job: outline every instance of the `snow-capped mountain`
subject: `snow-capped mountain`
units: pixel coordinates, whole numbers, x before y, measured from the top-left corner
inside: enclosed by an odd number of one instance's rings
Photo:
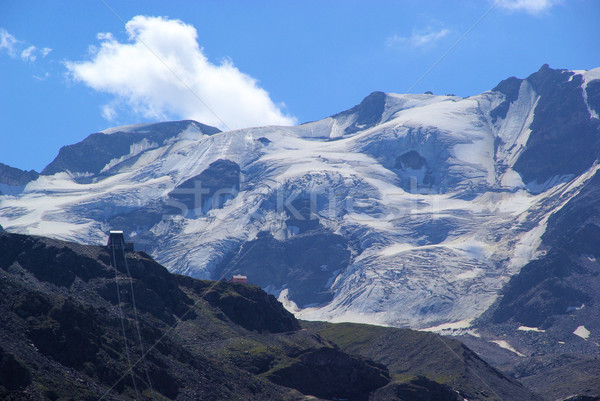
[[[509,78],[490,91],[469,98],[374,92],[353,108],[325,119],[293,127],[257,127],[225,132],[191,121],[171,122],[120,127],[93,134],[80,143],[63,148],[41,176],[18,191],[0,197],[0,224],[8,231],[48,236],[94,244],[104,243],[108,229],[125,229],[139,249],[144,249],[174,272],[201,278],[218,278],[239,273],[274,294],[301,318],[367,322],[421,328],[476,319],[497,300],[504,286],[528,263],[545,255],[541,242],[550,219],[581,191],[597,172],[600,149],[600,69],[585,71],[552,70],[546,65],[526,79]]]

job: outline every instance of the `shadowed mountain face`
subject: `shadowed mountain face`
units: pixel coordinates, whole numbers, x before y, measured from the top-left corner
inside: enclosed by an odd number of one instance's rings
[[[208,168],[198,175],[187,180],[174,188],[170,193],[167,203],[173,206],[178,206],[180,210],[185,211],[184,215],[191,217],[205,215],[209,210],[221,208],[227,201],[234,198],[239,193],[241,177],[239,164],[226,160],[219,159],[208,166]]]
[[[195,400],[305,400],[307,394],[325,400],[343,399],[352,400],[462,400],[461,394],[469,394],[469,400],[496,400],[476,390],[481,387],[465,370],[498,377],[489,386],[500,394],[513,394],[512,400],[537,399],[515,382],[504,377],[457,342],[440,338],[435,334],[388,328],[385,336],[368,345],[364,339],[379,335],[381,328],[363,325],[309,325],[305,328],[271,296],[254,286],[204,281],[171,274],[143,253],[129,252],[123,253],[102,247],[80,245],[37,237],[1,233],[0,241],[0,398],[8,400],[56,400],[61,398],[122,400],[126,399]],[[447,352],[444,340],[450,342],[452,348],[460,349],[466,365],[439,364]],[[367,350],[376,343],[390,349],[414,348],[409,357],[403,350],[385,356]],[[392,378],[389,374],[408,364],[405,375]],[[456,378],[445,384],[436,381],[444,378]]]
[[[26,185],[30,182],[35,180],[40,176],[35,170],[25,171],[0,163],[0,196],[3,195],[15,196],[21,193]]]
[[[224,366],[199,351],[191,351],[186,347],[200,341],[224,341],[228,338],[252,333],[243,327],[264,333],[299,330],[298,322],[274,300],[258,289],[223,284],[213,285],[172,275],[144,254],[128,253],[126,266],[121,255],[117,255],[118,280],[110,263],[111,255],[105,248],[85,246],[26,236],[2,234],[0,238],[0,286],[3,323],[0,332],[2,340],[2,358],[0,390],[3,399],[56,399],[67,396],[79,399],[97,399],[105,393],[109,399],[124,399],[131,397],[170,399],[298,399],[294,392],[270,384],[231,366]],[[256,310],[263,317],[248,323],[244,308],[227,306],[236,302]],[[15,372],[25,372],[17,382],[11,380],[9,368]],[[131,376],[126,368],[137,361]],[[136,309],[132,309],[134,293]],[[149,352],[141,361],[142,352]]]
[[[588,107],[582,94],[582,77],[566,70],[552,70],[546,65],[526,79],[540,97],[534,111],[535,117],[530,127],[531,131],[526,147],[515,164],[514,170],[518,171],[525,183],[535,181],[542,183],[555,176],[578,175],[589,169],[598,158],[600,150],[600,120],[591,118]],[[597,83],[587,88],[587,98],[597,102],[598,88]],[[591,107],[596,107],[593,102]]]
[[[22,170],[0,163],[0,184],[4,184],[12,186],[21,186],[25,185],[29,182],[34,180],[38,178],[39,174],[33,170],[27,171]]]
[[[502,102],[492,110],[491,109],[490,115],[494,123],[499,119],[505,119],[509,110],[511,104],[518,99],[519,93],[520,88],[523,81],[524,80],[513,77],[507,79],[500,82],[493,90],[493,91],[502,93],[505,96]]]
[[[124,131],[112,130],[108,133],[103,132],[92,134],[79,143],[61,148],[57,157],[42,171],[42,175],[50,175],[60,172],[99,174],[112,160],[117,160],[131,153],[135,143],[146,149],[163,146],[168,140],[177,136],[187,129],[196,130],[206,135],[212,135],[221,131],[216,128],[188,120],[176,122],[145,124],[141,124],[137,127],[128,129]]]
[[[321,322],[304,322],[303,326],[313,330],[324,338],[337,344],[341,350],[356,355],[360,355],[387,366],[391,375],[397,379],[375,392],[372,399],[379,400],[393,399],[408,400],[441,400],[446,401],[465,400],[543,400],[538,396],[513,379],[508,378],[498,371],[490,367],[476,354],[457,340],[442,337],[437,334],[385,327],[347,323],[332,324]],[[426,355],[421,352],[427,349],[435,351]]]
[[[373,92],[364,99],[363,99],[361,103],[346,111],[332,116],[333,119],[340,118],[354,117],[354,120],[352,124],[345,128],[344,134],[350,134],[370,128],[374,126],[381,121],[383,112],[384,112],[386,100],[386,94],[382,92]]]
[[[596,173],[586,184],[576,196],[549,218],[547,228],[542,238],[542,248],[548,250],[546,254],[524,266],[520,273],[512,278],[503,292],[503,295],[491,318],[495,324],[513,320],[526,326],[548,328],[556,324],[560,315],[572,320],[574,311],[582,305],[586,305],[588,311],[576,312],[587,316],[578,316],[577,320],[594,327],[600,325],[600,320],[593,317],[600,316],[598,308],[600,304],[600,267],[596,261],[600,256],[600,209],[598,205],[600,194],[600,173]]]
[[[524,383],[550,400],[559,399],[575,394],[590,396],[599,396],[600,348],[597,343],[600,330],[600,210],[598,203],[600,196],[600,173],[596,172],[574,197],[548,219],[547,227],[542,239],[541,248],[543,252],[538,258],[528,263],[508,282],[499,299],[476,325],[486,338],[501,338],[526,357],[501,355],[470,338],[467,343],[481,353],[488,356],[495,364],[521,379]]]

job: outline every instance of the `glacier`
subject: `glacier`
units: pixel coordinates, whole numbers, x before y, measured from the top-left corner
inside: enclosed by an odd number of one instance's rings
[[[300,318],[310,320],[347,321],[424,328],[470,321],[480,316],[497,299],[504,285],[528,262],[545,253],[541,241],[549,217],[567,203],[598,170],[596,162],[555,166],[550,174],[529,151],[543,133],[538,121],[549,118],[545,107],[562,83],[569,83],[569,92],[579,97],[587,119],[581,124],[597,124],[597,115],[588,90],[600,77],[600,69],[589,71],[552,70],[544,67],[527,79],[510,78],[491,91],[466,98],[425,94],[397,94],[374,92],[352,109],[321,120],[291,127],[279,126],[253,127],[223,133],[194,122],[176,122],[167,136],[157,136],[156,131],[169,125],[139,124],[109,129],[99,135],[133,138],[97,171],[83,171],[62,167],[44,174],[21,189],[0,196],[0,224],[6,231],[52,237],[89,244],[104,244],[109,229],[125,229],[137,246],[176,273],[212,280],[241,273],[277,297]],[[239,180],[239,185],[221,187],[222,201],[210,204],[192,198],[215,192],[225,175]],[[289,258],[280,266],[280,254]],[[544,162],[554,165],[551,155]]]

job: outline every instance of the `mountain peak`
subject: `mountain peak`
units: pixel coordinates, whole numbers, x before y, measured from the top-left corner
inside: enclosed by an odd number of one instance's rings
[[[22,186],[33,180],[37,179],[39,175],[36,171],[32,170],[27,171],[12,167],[2,163],[0,163],[0,184],[4,184],[12,186]]]
[[[350,117],[354,120],[350,125],[345,128],[344,134],[351,134],[374,126],[380,122],[385,109],[387,94],[376,90],[364,98],[361,103],[355,106],[350,109],[332,116],[335,119],[342,119]]]
[[[42,175],[52,175],[58,172],[68,171],[72,173],[88,174],[95,175],[101,173],[111,161],[122,162],[124,157],[129,160],[135,157],[144,151],[164,145],[169,140],[189,131],[199,137],[205,135],[213,135],[222,131],[217,128],[205,125],[192,120],[177,121],[136,124],[112,128],[90,135],[79,143],[62,147],[57,157],[42,171]]]

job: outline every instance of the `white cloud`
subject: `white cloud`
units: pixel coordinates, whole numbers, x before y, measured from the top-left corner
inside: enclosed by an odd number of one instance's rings
[[[432,44],[447,36],[451,31],[447,29],[441,29],[435,30],[432,28],[428,28],[423,31],[413,31],[409,37],[404,37],[397,35],[392,35],[386,39],[386,45],[389,47],[394,47],[407,45],[415,48],[422,47]]]
[[[25,61],[33,62],[36,60],[37,56],[35,55],[36,47],[32,45],[28,47],[21,52],[21,58]]]
[[[41,75],[33,75],[33,78],[39,81],[43,81],[50,77],[50,73],[49,72],[45,72],[44,74],[40,76]]]
[[[0,50],[6,50],[8,54],[12,57],[16,56],[15,55],[15,52],[14,47],[17,42],[16,38],[9,33],[4,29],[0,27]]]
[[[114,106],[110,104],[109,104],[102,106],[101,111],[102,109],[102,117],[109,121],[113,121],[117,118],[117,113]]]
[[[90,60],[66,62],[66,66],[72,78],[85,84],[98,91],[113,94],[116,99],[101,110],[106,119],[114,119],[116,115],[115,105],[125,104],[135,112],[148,118],[163,119],[175,117],[194,119],[201,122],[225,128],[223,122],[231,129],[262,125],[290,125],[296,122],[294,118],[284,114],[278,105],[274,104],[267,92],[259,86],[255,79],[241,72],[228,59],[217,65],[209,61],[198,44],[196,28],[181,21],[158,17],[136,16],[125,25],[130,40],[122,44],[109,33],[97,34],[101,44],[90,54]]]
[[[559,0],[498,0],[498,6],[512,11],[523,11],[527,12],[531,14],[538,14],[548,10],[559,2]]]
[[[49,47],[45,47],[39,50],[33,45],[28,45],[25,41],[17,40],[16,38],[3,28],[0,28],[0,51],[4,49],[11,58],[18,58],[19,55],[23,61],[32,62],[36,61],[38,53],[45,57],[53,50]]]

